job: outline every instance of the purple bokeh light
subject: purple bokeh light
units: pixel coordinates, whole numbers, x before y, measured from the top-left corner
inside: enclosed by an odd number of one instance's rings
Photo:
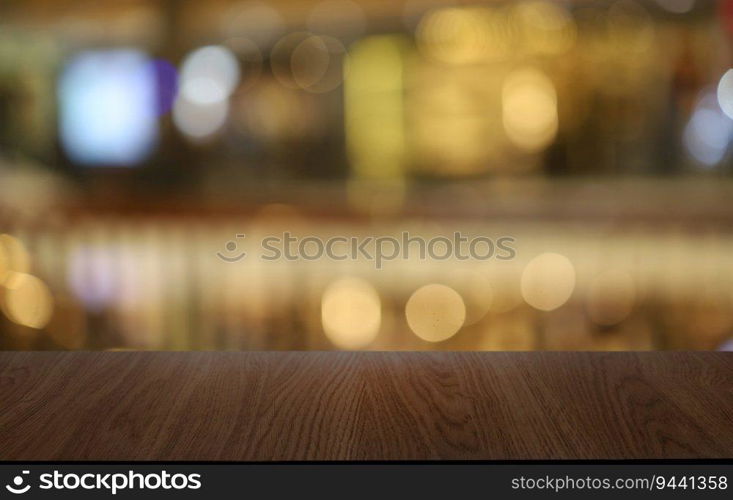
[[[178,73],[174,65],[164,59],[154,59],[151,63],[155,76],[157,92],[157,112],[158,116],[164,115],[171,110],[178,92]]]

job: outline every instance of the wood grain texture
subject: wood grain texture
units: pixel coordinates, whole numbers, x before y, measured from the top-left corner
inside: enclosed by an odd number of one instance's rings
[[[261,460],[460,459],[733,458],[733,355],[724,353],[495,353],[157,352],[74,352],[62,353],[22,352],[0,354],[0,460]]]

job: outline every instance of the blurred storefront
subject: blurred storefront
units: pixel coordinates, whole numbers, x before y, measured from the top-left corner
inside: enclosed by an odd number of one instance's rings
[[[122,1],[111,3],[30,0],[3,2],[0,16],[0,349],[332,349],[569,350],[730,349],[733,336],[733,161],[733,2],[692,0],[455,2],[430,0]],[[301,239],[396,237],[406,232],[423,241],[460,234],[490,238],[511,237],[516,254],[510,259],[396,257],[378,266],[371,258],[261,259],[256,254],[265,238],[290,234]]]

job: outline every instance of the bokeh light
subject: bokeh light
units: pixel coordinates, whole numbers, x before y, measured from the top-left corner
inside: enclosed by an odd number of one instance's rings
[[[11,273],[10,277],[6,280],[2,306],[3,311],[10,320],[18,324],[32,328],[41,329],[47,324],[51,317],[53,310],[53,298],[47,286],[37,277],[24,273]]]
[[[120,166],[130,166],[138,164],[147,158],[156,142],[158,133],[157,116],[159,107],[158,102],[156,73],[149,60],[141,51],[120,49],[116,50],[83,52],[72,59],[66,67],[61,77],[58,89],[60,104],[60,134],[65,151],[74,162],[85,165]]]
[[[466,309],[463,299],[454,289],[442,284],[429,284],[420,288],[413,293],[408,300],[405,309],[405,313],[408,324],[412,331],[420,338],[429,342],[440,342],[446,340],[456,334],[464,324],[466,317]]]
[[[730,69],[724,73],[719,82],[717,89],[717,97],[720,108],[729,118],[733,119],[733,69]]]
[[[465,326],[472,325],[483,319],[492,307],[496,293],[490,281],[487,277],[480,273],[466,271],[458,273],[456,278],[452,282],[453,288],[459,293],[463,300],[466,310]]]
[[[344,278],[330,284],[323,294],[321,306],[321,314],[323,329],[329,339],[333,344],[342,349],[361,349],[372,343],[378,334],[381,322],[381,303],[377,292],[374,287],[364,280],[356,278]]]
[[[287,35],[280,39],[273,47],[270,54],[270,63],[273,74],[280,84],[288,88],[319,93],[331,91],[340,85],[344,76],[343,62],[346,52],[344,45],[336,38],[325,35],[316,35],[306,32],[295,32]]]
[[[576,28],[573,18],[565,7],[559,3],[536,0],[517,3],[512,13],[513,21],[518,24],[517,28],[521,35],[520,42],[529,53],[547,55],[555,55],[565,53],[574,45],[576,38]]]
[[[300,85],[295,81],[292,64],[294,51],[306,40],[314,35],[308,32],[294,32],[286,35],[279,39],[273,46],[270,52],[270,64],[272,73],[280,85],[292,89],[301,89]]]
[[[7,234],[0,234],[0,284],[4,284],[12,273],[20,273],[22,274],[30,272],[31,259],[30,255],[25,246],[19,239]]]
[[[568,301],[574,291],[576,280],[575,268],[568,258],[563,255],[555,253],[543,253],[530,261],[523,271],[521,279],[521,290],[524,300],[534,308],[544,311],[551,311],[560,307]]]
[[[450,7],[432,11],[425,15],[418,26],[416,36],[418,46],[426,56],[439,62],[451,64],[468,64],[482,61],[503,59],[509,54],[511,42],[504,27],[505,19],[501,12],[483,7]]]
[[[0,234],[0,275],[0,347],[5,349],[104,348],[219,349],[713,349],[733,335],[732,211],[733,185],[733,0],[527,0],[465,3],[453,0],[267,2],[260,0],[193,1],[87,7],[79,0],[57,4],[32,0],[4,8],[0,34]],[[268,236],[367,237],[410,235],[433,239],[456,231],[493,238],[508,234],[518,241],[516,259],[420,258],[417,246],[378,269],[371,258],[261,261],[252,255]],[[44,323],[40,279],[53,294],[53,316],[42,331],[33,332],[10,321],[37,327]],[[248,259],[226,264],[220,256],[235,257],[246,250]],[[342,256],[353,248],[343,240],[332,250]],[[132,166],[136,169],[79,167]]]
[[[150,62],[155,76],[157,101],[157,114],[161,116],[169,112],[172,108],[178,93],[178,74],[176,68],[169,61],[162,59],[156,59]]]
[[[502,118],[505,130],[509,138],[518,146],[529,151],[537,151],[547,146],[554,138],[558,129],[557,99],[555,89],[550,79],[537,69],[533,68],[524,68],[515,71],[506,78],[502,91]]]
[[[229,110],[229,104],[227,100],[223,100],[207,104],[197,104],[179,96],[174,105],[173,112],[173,118],[174,122],[181,132],[193,139],[206,139],[216,134],[225,125]]]
[[[345,128],[347,147],[353,170],[357,178],[378,179],[398,179],[403,176],[407,151],[404,126],[404,60],[405,40],[397,36],[371,36],[351,45],[345,66],[344,98]]]
[[[74,249],[69,256],[68,286],[74,294],[89,310],[97,312],[112,304],[119,297],[121,282],[119,274],[120,270],[119,260],[120,256],[119,252],[112,248],[89,246],[84,245]]]
[[[331,91],[341,84],[344,73],[342,63],[346,50],[342,43],[333,37],[312,35],[304,39],[293,49],[290,62],[293,82],[300,88],[315,93],[321,93]]]
[[[714,166],[722,160],[728,149],[733,133],[733,121],[719,107],[717,96],[711,91],[703,93],[702,97],[698,102],[689,121],[684,130],[683,141],[688,152],[696,161],[705,166]]]
[[[240,75],[238,62],[231,50],[226,47],[213,45],[199,48],[190,53],[183,61],[180,72],[180,95],[189,102],[196,105],[211,105],[226,100],[231,94],[239,81]]]

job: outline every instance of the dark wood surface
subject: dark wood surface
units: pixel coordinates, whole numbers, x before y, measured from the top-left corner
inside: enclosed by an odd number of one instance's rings
[[[438,459],[540,459],[733,457],[733,355],[722,353],[299,353],[168,352],[0,353],[0,460],[247,460]]]

